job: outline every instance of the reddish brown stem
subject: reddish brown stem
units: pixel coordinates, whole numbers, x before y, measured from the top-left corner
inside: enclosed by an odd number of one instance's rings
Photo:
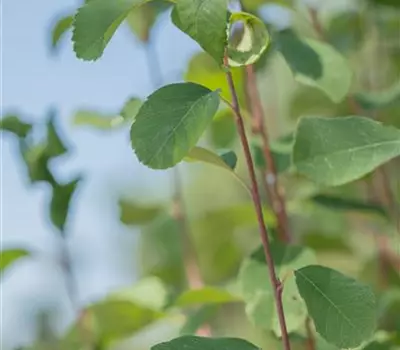
[[[310,7],[308,10],[310,17],[312,25],[315,31],[320,39],[325,41],[326,39],[325,35],[324,30],[320,21],[319,20],[318,15],[318,11],[315,9]]]
[[[198,289],[204,286],[200,270],[196,253],[193,242],[192,242],[186,216],[182,188],[182,181],[178,167],[175,167],[173,176],[175,193],[173,199],[173,217],[179,225],[180,229],[181,240],[183,243],[183,256],[186,279],[190,289]],[[212,335],[210,324],[205,324],[197,331],[197,335],[209,337]]]
[[[239,105],[238,98],[231,71],[227,71],[226,75],[232,98],[232,104],[237,126],[238,134],[239,134],[245,157],[248,170],[250,176],[252,197],[257,217],[261,240],[263,245],[265,257],[268,268],[269,276],[271,284],[274,288],[275,303],[280,325],[284,350],[290,350],[290,344],[286,324],[282,300],[282,285],[276,274],[269,241],[268,234],[263,215],[260,195],[256,177],[255,170],[242,116]],[[225,65],[228,66],[227,58],[225,56]]]
[[[270,145],[267,128],[264,121],[265,117],[264,111],[257,86],[256,74],[254,70],[254,66],[250,65],[246,67],[247,78],[246,81],[246,90],[252,114],[252,128],[253,134],[260,136],[262,141],[262,148],[267,167],[263,173],[263,183],[272,206],[272,208],[277,219],[278,233],[281,240],[286,242],[290,242],[292,238],[289,231],[289,224],[284,197],[280,191],[277,171]]]

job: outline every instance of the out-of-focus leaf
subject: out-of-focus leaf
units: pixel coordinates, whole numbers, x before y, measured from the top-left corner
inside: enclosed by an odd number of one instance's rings
[[[45,151],[46,155],[49,159],[61,156],[67,153],[68,150],[57,129],[55,122],[55,116],[54,112],[51,112],[47,122],[47,138],[46,142],[47,142]]]
[[[147,326],[163,317],[163,313],[147,308],[125,300],[106,300],[91,305],[85,309],[85,314],[90,317],[91,324],[88,324],[87,327],[90,331],[90,333],[94,339],[100,339],[104,345],[109,345],[112,341],[121,340],[130,336],[143,329]],[[74,324],[64,340],[64,349],[78,349],[82,345],[81,325]]]
[[[301,119],[297,128],[296,138],[293,151],[293,162],[298,172],[318,183],[332,186],[341,185],[355,180],[367,174],[379,166],[400,154],[400,130],[385,126],[368,118],[353,116],[334,118],[306,117]]]
[[[388,89],[380,92],[369,92],[359,93],[354,96],[359,105],[365,110],[373,110],[390,107],[397,106],[395,107],[400,107],[400,81]]]
[[[147,224],[151,222],[162,212],[163,208],[158,205],[147,206],[141,205],[132,201],[122,199],[119,201],[120,215],[120,221],[126,225],[142,225]]]
[[[10,266],[18,260],[22,258],[30,255],[30,251],[23,249],[5,249],[0,252],[0,274],[3,275],[6,269],[10,267]]]
[[[226,290],[221,288],[207,286],[200,289],[189,290],[180,295],[176,301],[175,300],[175,305],[181,307],[187,307],[206,304],[218,304],[233,303],[241,301],[239,297],[234,295]]]
[[[168,296],[168,292],[165,285],[159,278],[155,277],[146,277],[138,282],[133,286],[120,289],[110,294],[109,298],[113,300],[124,300],[132,302],[135,304],[146,307],[150,309],[161,311],[167,303]]]
[[[89,126],[97,128],[97,129],[106,130],[112,129],[124,126],[127,122],[132,122],[136,116],[143,102],[139,98],[132,97],[126,101],[123,107],[120,112],[113,115],[109,114],[109,115],[96,111],[86,110],[80,110],[76,112],[73,118],[73,123],[76,125]]]
[[[400,288],[400,274],[395,266],[388,261],[383,266],[383,262],[378,254],[377,255],[366,261],[360,272],[359,277],[363,282],[367,283],[373,287],[377,291],[381,291],[382,289],[386,289],[386,285],[397,288]],[[383,275],[383,268],[386,271]]]
[[[143,229],[137,249],[139,259],[138,264],[141,270],[141,275],[151,275],[159,277],[165,283],[169,286],[176,288],[182,287],[186,281],[184,272],[183,257],[183,250],[181,236],[178,223],[172,217],[165,215],[161,215],[149,225],[143,228]]]
[[[267,267],[263,249],[261,247],[242,263],[238,277],[241,290],[246,303],[246,312],[253,323],[257,326],[269,330],[273,330],[276,334],[280,335],[279,321],[274,305],[274,298],[273,287],[269,281]],[[283,292],[283,299],[288,330],[290,332],[294,331],[305,321],[307,314],[305,305],[298,294],[293,278],[287,278],[292,271],[298,268],[314,263],[316,259],[312,251],[303,247],[285,245],[279,242],[273,242],[271,245],[271,250],[278,278],[281,280],[285,279],[285,286]]]
[[[217,305],[208,305],[201,307],[188,315],[185,323],[182,327],[180,331],[180,335],[192,335],[196,334],[197,330],[201,328],[201,326],[214,317],[218,309]]]
[[[183,336],[173,340],[153,346],[151,350],[216,350],[259,350],[259,348],[245,340],[232,338],[210,338],[194,336]]]
[[[307,246],[317,252],[341,251],[350,253],[351,249],[345,240],[340,236],[332,236],[320,233],[308,233],[303,238],[303,244]]]
[[[291,100],[290,107],[290,117],[295,120],[296,120],[303,116],[310,116],[314,115],[330,117],[331,116],[335,116],[346,115],[349,110],[347,101],[344,101],[338,104],[334,103],[324,92],[314,87],[300,86],[299,87],[294,94]]]
[[[400,8],[400,3],[396,0],[366,0],[372,4],[377,5],[382,5],[391,7]]]
[[[311,198],[311,201],[319,205],[325,206],[330,209],[341,211],[351,211],[364,212],[368,214],[377,214],[384,217],[388,216],[386,209],[380,205],[373,203],[366,203],[363,201],[355,199],[339,197],[337,196],[319,194]]]
[[[184,77],[185,81],[196,83],[204,86],[213,91],[220,89],[220,95],[224,98],[229,100],[231,99],[231,95],[224,70],[213,60],[211,56],[204,52],[201,52],[194,55],[189,62],[187,70]],[[231,70],[241,105],[243,105],[245,100],[244,91],[244,74],[242,69],[238,68],[232,68]],[[217,114],[214,118],[214,121],[217,117]]]
[[[322,266],[314,265],[301,268],[295,271],[296,281],[301,296],[306,302],[308,311],[315,324],[317,332],[326,340],[330,343],[342,348],[354,348],[358,346],[363,342],[369,340],[376,328],[376,317],[377,307],[375,297],[370,287],[340,273],[340,272]]]
[[[400,288],[393,288],[385,291],[381,297],[378,304],[379,308],[378,321],[380,328],[384,329],[390,332],[394,332],[400,330]]]
[[[347,51],[358,49],[362,42],[364,37],[364,33],[363,28],[365,28],[364,18],[357,11],[351,12],[341,12],[335,15],[329,22],[328,27],[326,31],[326,37],[327,41],[333,45],[336,49],[342,52],[349,52]]]
[[[306,39],[300,39],[292,30],[286,30],[278,33],[275,38],[276,42],[276,47],[283,56],[293,73],[295,78],[299,83],[317,88],[321,90],[329,96],[331,100],[337,103],[343,100],[347,94],[350,88],[352,77],[352,72],[344,57],[331,46],[316,40]]]
[[[219,65],[222,65],[227,41],[228,0],[205,1],[201,0],[179,0],[172,11],[172,20],[175,25],[194,40],[210,55],[214,58]]]
[[[18,116],[14,115],[7,115],[0,119],[0,130],[3,131],[7,131],[14,134],[18,137],[21,138],[25,138],[29,133],[32,129],[32,125],[31,123],[27,123],[21,120]]]
[[[68,31],[72,26],[73,22],[74,19],[72,15],[68,15],[68,16],[61,17],[56,23],[53,28],[52,31],[52,42],[51,42],[53,50],[57,49],[60,42],[63,37]]]
[[[291,152],[284,152],[274,151],[272,148],[271,151],[274,161],[275,166],[278,174],[284,173],[286,171],[291,168]],[[253,152],[255,165],[257,168],[264,169],[268,168],[265,160],[264,153],[260,144],[253,141],[252,146]]]
[[[140,109],[131,128],[131,141],[132,147],[141,163],[153,169],[164,169],[172,167],[181,161],[197,143],[218,110],[220,99],[217,91],[212,91],[200,85],[192,83],[179,83],[165,86],[150,95]]]
[[[170,6],[170,3],[163,1],[159,1],[153,0],[153,1],[146,3],[139,7],[137,7],[130,11],[126,19],[129,26],[134,35],[141,41],[146,43],[149,41],[151,29],[152,29],[159,15]]]
[[[110,2],[109,0],[97,0],[95,1],[86,1],[77,11],[73,24],[73,35],[72,40],[74,44],[74,50],[78,58],[85,60],[96,60],[102,56],[105,48],[120,25],[132,9],[147,2],[149,0],[118,0]]]
[[[210,140],[213,145],[217,148],[227,148],[233,144],[236,138],[236,127],[234,117],[231,109],[225,109],[218,111],[214,118],[210,128]]]
[[[79,177],[64,185],[57,184],[57,183],[53,185],[53,190],[52,197],[50,205],[50,216],[51,220],[55,227],[59,229],[62,235],[65,235],[65,227],[68,216],[70,209],[72,199],[77,186],[82,179]]]
[[[244,12],[232,13],[230,19],[230,26],[232,26],[239,21],[243,26],[242,36],[238,44],[234,45],[230,39],[228,43],[228,62],[231,67],[237,67],[254,64],[266,50],[270,42],[270,36],[264,23],[257,17]]]
[[[243,6],[243,8],[247,11],[254,12],[258,10],[261,7],[265,5],[273,4],[282,5],[280,6],[290,7],[292,4],[292,0],[242,0],[241,2]]]
[[[42,181],[47,182],[51,184],[55,184],[54,178],[49,169],[48,165],[49,159],[46,150],[47,144],[42,142],[36,145],[28,145],[22,141],[20,143],[20,151],[22,158],[27,166],[29,178],[31,183],[42,182]]]

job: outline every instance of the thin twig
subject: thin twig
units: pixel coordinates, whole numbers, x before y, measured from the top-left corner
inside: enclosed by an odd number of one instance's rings
[[[246,89],[252,114],[252,133],[260,136],[262,141],[262,148],[267,167],[263,173],[263,183],[272,205],[272,208],[277,219],[278,230],[278,234],[281,240],[286,242],[290,242],[292,238],[289,229],[289,224],[284,197],[280,190],[278,176],[274,158],[270,147],[270,143],[266,126],[264,121],[265,117],[264,111],[257,86],[256,76],[253,64],[246,67],[247,76],[246,83]]]
[[[227,71],[226,75],[232,98],[232,103],[234,110],[237,127],[244,153],[251,181],[252,197],[257,217],[260,234],[264,250],[265,257],[268,268],[269,276],[272,287],[273,285],[276,308],[279,320],[283,345],[285,350],[290,350],[290,344],[286,324],[282,299],[282,285],[276,274],[269,241],[268,234],[263,215],[262,208],[261,199],[257,182],[254,165],[250,149],[240,108],[237,94],[231,72]],[[225,65],[228,66],[228,60],[225,56]]]
[[[191,236],[186,213],[183,192],[183,187],[181,175],[177,165],[173,170],[172,176],[174,193],[172,202],[173,206],[173,212],[172,214],[179,227],[180,234],[183,247],[183,257],[186,281],[190,289],[199,289],[204,285],[199,266],[197,256]],[[148,69],[152,84],[156,88],[161,85],[163,79],[160,64],[159,57],[153,45],[153,41],[149,40],[146,45],[146,52]],[[211,328],[208,324],[204,324],[197,332],[198,335],[205,336],[211,336]]]
[[[66,285],[67,295],[71,305],[74,311],[78,314],[77,323],[79,333],[86,350],[94,350],[94,340],[91,332],[86,325],[87,314],[86,310],[80,308],[78,300],[78,294],[77,287],[72,269],[71,259],[70,256],[65,239],[63,237],[61,244],[60,251],[61,249],[61,267],[63,271]]]
[[[314,333],[312,329],[312,321],[310,317],[308,316],[305,323],[306,327],[307,337],[307,349],[310,350],[316,350],[316,347]]]

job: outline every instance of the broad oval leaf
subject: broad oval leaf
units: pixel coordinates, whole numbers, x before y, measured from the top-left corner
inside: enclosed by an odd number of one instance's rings
[[[243,23],[243,31],[239,42],[237,45],[233,45],[230,40],[228,43],[228,64],[232,67],[238,67],[246,65],[250,65],[256,62],[266,50],[270,42],[270,36],[264,23],[257,17],[244,12],[240,12],[238,13],[233,13],[230,17],[230,26],[233,26],[237,22]]]
[[[218,304],[233,303],[241,301],[239,297],[234,295],[227,290],[215,287],[204,287],[200,289],[189,290],[180,295],[176,301],[175,301],[174,305],[181,307],[186,307],[199,305],[204,304]]]
[[[247,259],[243,263],[240,269],[238,278],[240,288],[246,303],[246,313],[253,324],[264,329],[272,330],[280,337],[280,331],[279,322],[275,307],[273,288],[270,283],[264,254],[262,246]],[[304,322],[307,316],[305,305],[299,296],[293,278],[288,277],[293,270],[317,262],[314,253],[309,249],[299,246],[286,245],[279,242],[272,242],[271,249],[278,278],[285,281],[282,298],[283,297],[288,332],[292,332],[300,327]]]
[[[131,129],[131,140],[132,146],[139,160],[145,165],[154,169],[164,169],[169,168],[180,162],[197,143],[218,109],[219,103],[219,96],[217,91],[212,91],[200,85],[189,83],[179,83],[165,86],[150,95],[139,111]]]
[[[326,267],[315,265],[311,265],[295,271],[296,281],[300,294],[307,306],[308,311],[314,322],[317,332],[327,341],[341,348],[355,348],[372,336],[376,328],[377,308],[375,297],[370,287],[342,274],[335,270]]]
[[[179,29],[188,35],[193,39],[222,66],[227,40],[228,14],[228,0],[178,0],[176,5],[172,13],[172,21]]]
[[[68,31],[72,26],[74,18],[73,16],[66,16],[61,18],[60,18],[55,25],[52,30],[52,48],[53,50],[57,49],[58,46],[62,38]]]
[[[390,107],[400,107],[400,81],[389,88],[385,90],[377,92],[370,92],[358,93],[354,96],[359,105],[365,110],[375,110]]]
[[[4,271],[11,265],[18,260],[22,258],[30,255],[30,252],[24,249],[5,249],[0,252],[0,274],[3,275]]]
[[[101,57],[105,48],[111,39],[117,29],[127,16],[131,10],[149,0],[93,0],[86,1],[84,5],[77,10],[73,24],[73,35],[72,39],[74,44],[74,50],[78,58],[86,60],[96,60]]]
[[[296,80],[300,83],[320,89],[333,101],[337,103],[343,100],[347,94],[350,88],[352,79],[352,72],[345,58],[331,46],[316,40],[306,39],[300,39],[292,30],[286,30],[279,33],[275,38],[277,50],[283,55],[286,62],[292,71]]]
[[[242,339],[232,338],[210,338],[194,336],[183,336],[170,341],[158,344],[152,347],[151,350],[260,350],[260,348],[252,344],[247,341]]]
[[[333,186],[345,184],[366,175],[377,167],[400,154],[400,130],[385,126],[368,118],[355,116],[336,118],[306,117],[301,119],[297,128],[293,153],[293,162],[298,172],[319,183]]]

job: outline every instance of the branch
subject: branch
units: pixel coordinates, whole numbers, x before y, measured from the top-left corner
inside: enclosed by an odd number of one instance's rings
[[[266,168],[263,174],[263,183],[266,190],[272,206],[272,208],[277,219],[278,229],[278,233],[281,240],[289,243],[292,239],[289,230],[289,224],[284,197],[280,191],[279,186],[278,175],[275,163],[270,146],[267,128],[264,122],[265,116],[259,93],[257,86],[256,76],[253,64],[246,67],[247,78],[246,81],[246,87],[247,95],[251,109],[252,115],[252,131],[254,135],[260,135],[262,142],[262,148],[266,164]]]
[[[244,153],[251,181],[252,197],[257,217],[261,240],[263,245],[265,257],[268,269],[271,284],[274,288],[275,303],[281,329],[283,346],[285,350],[290,350],[290,344],[286,324],[282,300],[282,285],[276,274],[269,241],[268,234],[263,215],[260,195],[256,178],[255,170],[242,116],[239,105],[237,93],[234,84],[231,71],[227,71],[226,75],[232,98],[232,103],[235,115],[237,127]],[[228,60],[226,55],[225,58],[225,65],[228,66]]]

